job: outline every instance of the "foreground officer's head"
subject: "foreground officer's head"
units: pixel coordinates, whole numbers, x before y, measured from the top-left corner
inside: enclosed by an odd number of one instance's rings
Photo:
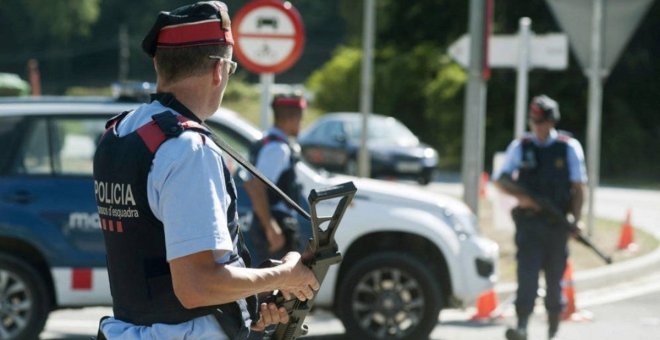
[[[219,1],[203,1],[177,8],[169,12],[165,11],[160,12],[154,24],[142,42],[142,48],[154,60],[159,86],[175,83],[189,77],[205,75],[216,67],[221,69],[226,86],[226,79],[236,71],[236,63],[231,61],[234,43],[227,6]]]

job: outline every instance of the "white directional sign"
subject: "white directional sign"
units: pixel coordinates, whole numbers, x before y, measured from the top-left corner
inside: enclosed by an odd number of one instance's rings
[[[531,68],[543,68],[553,70],[562,70],[567,68],[568,64],[568,40],[565,34],[546,34],[544,35],[533,35],[530,40],[529,55],[529,64]],[[516,68],[519,63],[519,48],[520,40],[518,35],[496,35],[490,37],[489,44],[489,65],[493,68]],[[468,67],[470,48],[470,36],[464,35],[451,45],[448,50],[449,54],[453,59],[464,67]]]
[[[256,73],[276,73],[283,72],[294,64],[302,53],[304,42],[304,31],[302,21],[299,14],[290,3],[276,0],[259,0],[247,3],[237,14],[232,26],[235,42],[235,54],[241,65]]]

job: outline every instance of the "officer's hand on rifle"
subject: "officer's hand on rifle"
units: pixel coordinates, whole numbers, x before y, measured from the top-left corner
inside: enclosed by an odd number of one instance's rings
[[[518,201],[518,205],[520,208],[529,209],[536,211],[540,211],[541,209],[540,205],[532,198],[529,196],[524,194],[520,194],[515,196],[516,197]]]
[[[283,307],[279,307],[274,303],[261,303],[259,312],[260,316],[259,320],[255,323],[251,325],[251,330],[259,332],[263,331],[268,326],[280,323],[289,323],[289,318],[287,310]]]
[[[280,290],[285,299],[289,300],[295,297],[302,301],[313,298],[314,296],[314,292],[320,288],[320,285],[314,274],[302,261],[301,255],[296,252],[288,252],[282,259],[283,264],[277,267],[288,272],[288,275],[284,275],[282,284],[280,286]]]

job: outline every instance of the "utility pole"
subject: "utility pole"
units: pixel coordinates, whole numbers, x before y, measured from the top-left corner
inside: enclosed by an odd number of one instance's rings
[[[119,82],[128,80],[129,69],[130,47],[130,43],[127,25],[124,23],[119,26],[118,41],[119,47],[118,66],[118,78]]]
[[[370,170],[369,153],[367,148],[368,126],[368,119],[372,110],[373,58],[375,23],[375,0],[364,0],[364,7],[363,44],[363,55],[361,67],[361,82],[360,105],[360,111],[362,114],[362,132],[360,140],[360,148],[358,154],[358,173],[360,177],[370,177]]]
[[[483,161],[485,137],[485,117],[486,85],[484,77],[484,68],[486,60],[485,49],[488,37],[486,33],[486,2],[491,0],[470,0],[469,22],[470,46],[470,55],[468,73],[468,85],[465,98],[465,105],[464,130],[462,160],[462,173],[464,188],[464,201],[478,217],[479,189],[479,181],[483,166]]]

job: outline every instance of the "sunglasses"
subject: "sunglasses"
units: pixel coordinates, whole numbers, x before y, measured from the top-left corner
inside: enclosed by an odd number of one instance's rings
[[[229,65],[229,70],[228,75],[230,76],[234,75],[237,69],[238,65],[236,62],[224,57],[212,55],[211,54],[208,58],[216,60],[220,60]]]

